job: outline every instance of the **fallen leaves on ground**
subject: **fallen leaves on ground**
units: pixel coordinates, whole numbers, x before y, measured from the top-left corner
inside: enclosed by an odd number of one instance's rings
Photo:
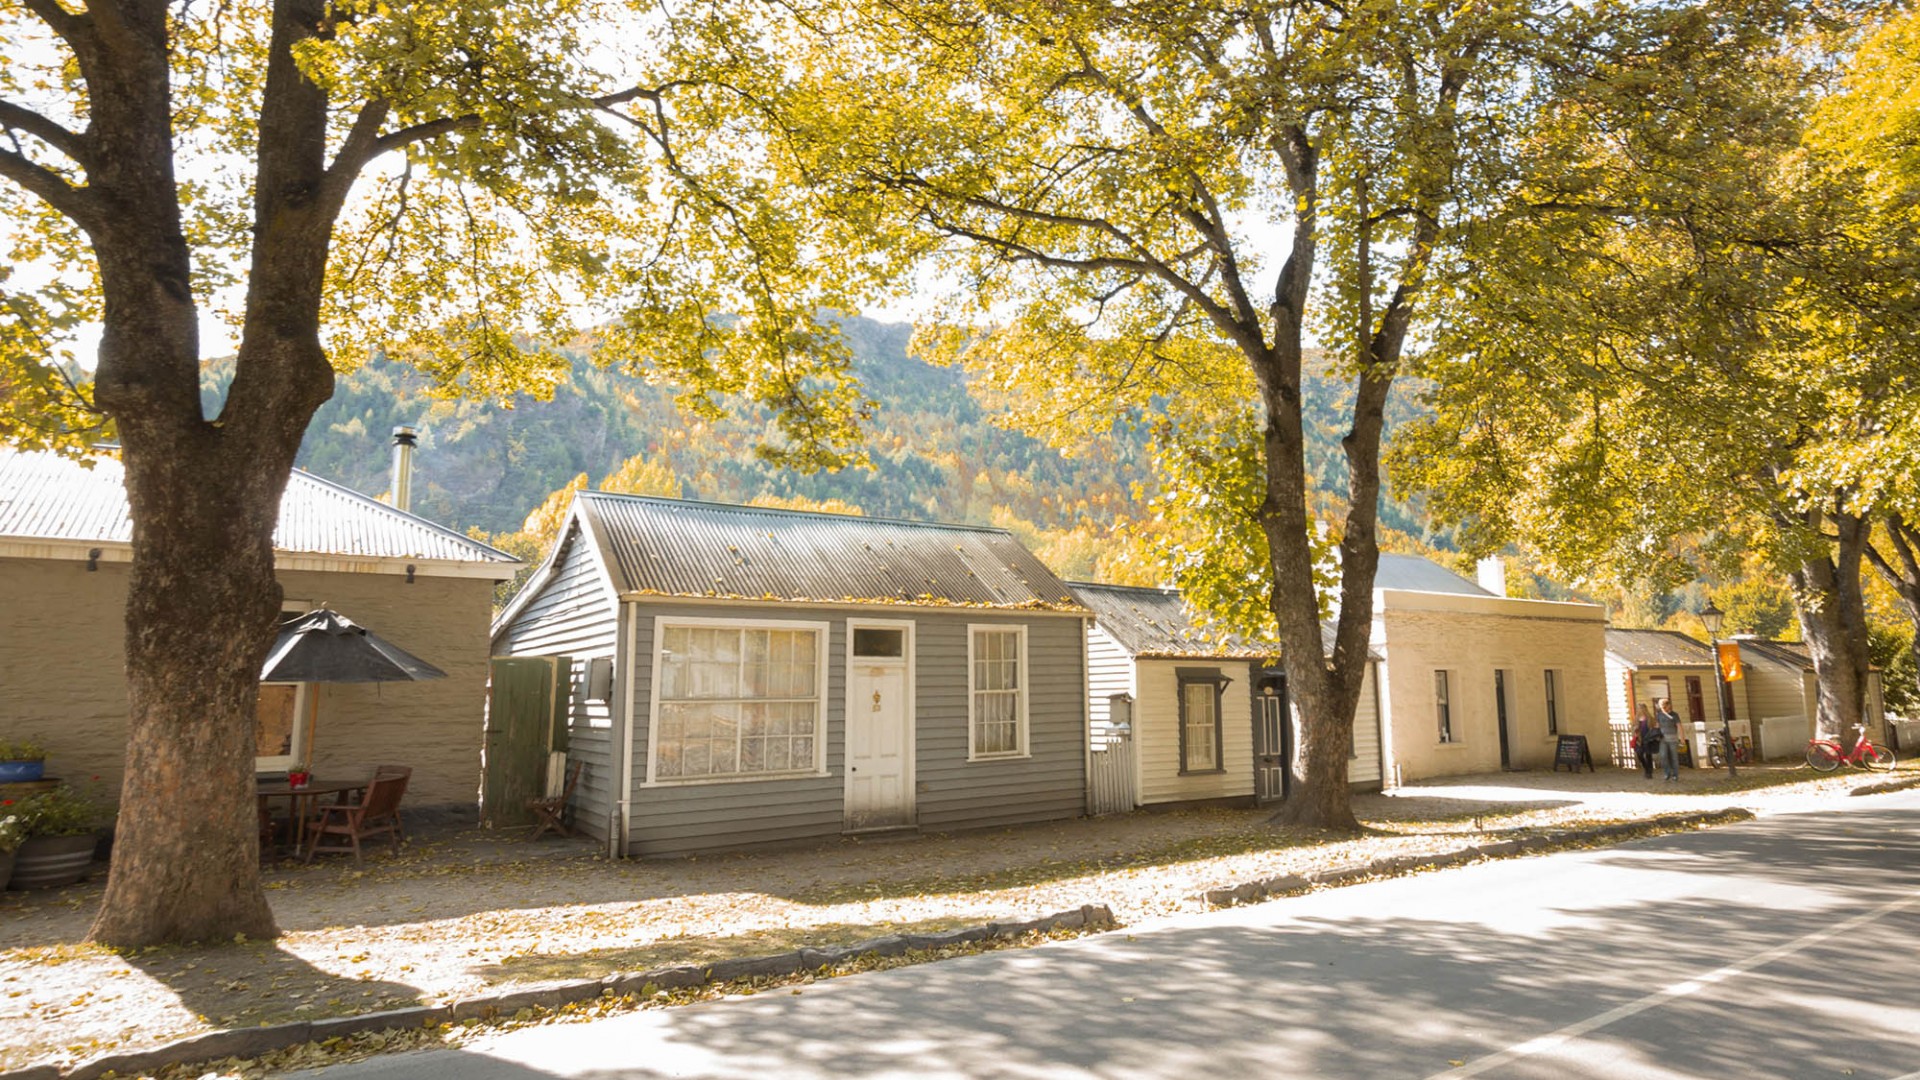
[[[267,882],[282,938],[117,952],[81,942],[101,892],[98,882],[49,893],[5,893],[0,908],[0,1068],[74,1061],[104,1052],[142,1048],[205,1031],[452,1001],[482,993],[624,971],[853,942],[894,932],[938,930],[1107,903],[1121,923],[1201,908],[1204,889],[1375,859],[1450,851],[1466,845],[1590,824],[1794,798],[1843,798],[1860,777],[1775,769],[1745,774],[1737,787],[1693,777],[1683,790],[1641,787],[1637,775],[1514,773],[1355,799],[1367,832],[1335,836],[1273,826],[1265,810],[1217,809],[1153,812],[882,843],[849,840],[812,849],[667,861],[607,861],[585,845],[529,844],[471,830],[434,835],[357,870],[343,863],[275,868]]]

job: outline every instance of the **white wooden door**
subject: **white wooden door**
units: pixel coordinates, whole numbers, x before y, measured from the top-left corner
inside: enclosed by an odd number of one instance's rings
[[[845,801],[845,827],[850,830],[906,826],[914,823],[912,788],[912,722],[910,664],[906,627],[877,625],[860,627],[848,660],[846,712],[847,778]]]

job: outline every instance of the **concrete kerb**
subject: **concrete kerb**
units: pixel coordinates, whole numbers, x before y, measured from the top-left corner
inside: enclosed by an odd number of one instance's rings
[[[234,1058],[251,1058],[310,1042],[323,1042],[368,1032],[416,1028],[511,1016],[533,1008],[555,1009],[604,997],[646,996],[666,991],[745,979],[787,976],[819,971],[866,956],[889,957],[1059,929],[1082,929],[1115,925],[1109,905],[1092,904],[1026,921],[1000,921],[933,934],[898,934],[872,939],[844,947],[806,948],[774,955],[723,960],[707,966],[680,965],[464,999],[448,1005],[411,1007],[368,1014],[209,1032],[145,1050],[110,1054],[87,1060],[66,1071],[50,1064],[0,1072],[0,1080],[93,1080],[108,1076],[134,1076],[178,1065]]]
[[[1305,876],[1286,875],[1204,890],[1200,898],[1211,907],[1228,907],[1321,888],[1337,887],[1362,881],[1460,865],[1485,859],[1507,857],[1557,850],[1583,841],[1628,839],[1670,829],[1704,827],[1753,819],[1755,815],[1744,809],[1733,808],[1714,811],[1664,815],[1642,821],[1621,822],[1473,845],[1449,852],[1381,858],[1365,863],[1342,864],[1314,871]],[[1919,778],[1903,786],[1920,785]]]
[[[1920,787],[1920,776],[1911,778],[1883,781],[1864,785],[1854,788],[1848,793],[1852,796],[1860,796],[1895,792]]]

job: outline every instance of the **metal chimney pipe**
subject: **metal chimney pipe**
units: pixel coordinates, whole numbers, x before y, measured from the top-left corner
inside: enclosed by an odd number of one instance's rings
[[[413,455],[417,440],[417,432],[413,427],[402,425],[392,428],[393,443],[391,471],[391,487],[392,505],[404,512],[410,510]]]

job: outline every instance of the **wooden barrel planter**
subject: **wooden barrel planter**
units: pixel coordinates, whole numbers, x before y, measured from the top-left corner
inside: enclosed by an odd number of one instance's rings
[[[90,872],[98,836],[91,833],[75,836],[45,836],[31,838],[24,842],[14,855],[13,872],[5,887],[20,890],[63,886],[79,881]]]

